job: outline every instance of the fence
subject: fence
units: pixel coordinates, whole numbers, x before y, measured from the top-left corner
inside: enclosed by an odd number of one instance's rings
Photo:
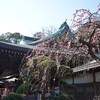
[[[34,95],[28,95],[24,97],[24,100],[39,100],[38,97],[38,95],[36,94]]]

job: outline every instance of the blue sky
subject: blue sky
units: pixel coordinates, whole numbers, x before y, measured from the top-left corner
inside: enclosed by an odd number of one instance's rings
[[[73,16],[73,12],[74,14],[76,10],[81,9],[90,9],[92,13],[93,12],[97,11],[98,7],[97,7],[100,2],[100,0],[0,0],[0,34],[8,32],[18,32],[24,35],[28,36],[32,36],[32,33],[43,30],[42,29],[42,27],[49,27],[51,25],[55,26],[57,28],[64,22],[66,18],[68,19],[67,23],[70,25],[71,23],[70,18],[71,20]]]

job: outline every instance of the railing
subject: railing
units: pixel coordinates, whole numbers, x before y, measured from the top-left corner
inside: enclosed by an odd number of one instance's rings
[[[37,100],[37,96],[35,95],[28,95],[24,97],[24,100]]]

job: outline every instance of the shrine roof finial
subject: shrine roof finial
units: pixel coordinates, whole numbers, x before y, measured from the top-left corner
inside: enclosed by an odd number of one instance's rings
[[[65,21],[66,23],[68,19],[65,19]]]

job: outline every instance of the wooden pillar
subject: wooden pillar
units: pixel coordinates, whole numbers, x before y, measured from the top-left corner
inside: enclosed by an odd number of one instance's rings
[[[74,76],[72,76],[72,84],[74,84]]]
[[[96,81],[95,76],[95,72],[93,72],[93,79],[94,91],[95,95],[97,94],[96,83],[95,85]]]
[[[72,83],[74,86],[74,76],[72,76]],[[73,89],[73,96],[75,96],[75,89]]]
[[[93,80],[94,84],[96,81],[95,76],[95,72],[93,72]]]

